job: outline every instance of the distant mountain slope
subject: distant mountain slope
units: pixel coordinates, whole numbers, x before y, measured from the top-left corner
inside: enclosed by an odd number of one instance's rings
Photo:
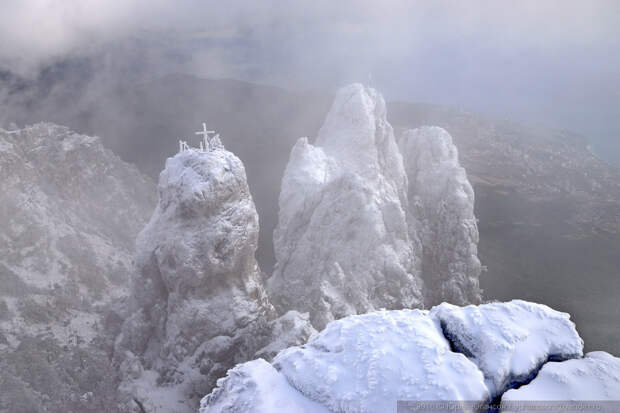
[[[479,257],[488,270],[481,281],[487,299],[522,298],[545,303],[574,316],[590,350],[600,348],[620,354],[620,327],[617,319],[620,309],[617,299],[620,293],[620,174],[617,169],[594,157],[588,149],[585,139],[569,133],[489,118],[459,110],[419,103],[388,103],[388,118],[399,134],[401,129],[427,125],[443,126],[453,137],[476,194],[476,215],[480,220]],[[30,103],[28,112],[17,113],[12,119],[21,122],[27,117],[52,120],[69,125],[77,130],[102,136],[106,145],[153,177],[157,174],[164,159],[176,151],[178,133],[194,137],[193,132],[202,120],[219,131],[226,146],[240,157],[246,166],[249,184],[260,216],[259,263],[266,272],[273,266],[272,232],[277,222],[277,202],[282,174],[292,146],[300,136],[315,136],[329,107],[332,97],[314,93],[297,93],[230,80],[207,80],[177,75],[107,91],[100,99],[74,101],[57,93],[52,100],[68,102],[61,110],[49,111],[50,101],[38,94]]]
[[[391,106],[393,123],[401,125],[437,124],[447,129],[453,136],[476,194],[476,214],[479,219],[480,240],[479,249],[481,260],[490,270],[480,279],[487,299],[521,298],[540,301],[572,314],[586,340],[588,350],[607,349],[618,354],[620,350],[620,303],[617,299],[620,292],[620,171],[592,155],[584,138],[567,132],[517,124],[506,120],[496,120],[465,112],[432,105],[396,103]]]
[[[0,129],[0,278],[0,386],[0,411],[65,411],[69,406],[76,411],[108,411],[115,404],[116,376],[109,359],[115,329],[121,321],[105,316],[107,307],[128,295],[135,238],[138,232],[145,224],[155,203],[155,187],[150,179],[103,147],[98,138],[77,134],[67,128],[47,123],[42,123],[20,130],[7,131]],[[98,392],[100,396],[92,400],[92,392]],[[103,334],[111,328],[111,334]]]

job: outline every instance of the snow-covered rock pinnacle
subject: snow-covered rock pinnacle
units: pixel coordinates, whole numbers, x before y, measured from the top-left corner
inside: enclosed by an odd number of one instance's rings
[[[416,307],[422,305],[422,284],[419,274],[419,240],[411,240],[407,225],[407,180],[402,160],[392,129],[386,118],[385,101],[375,90],[356,84],[340,89],[314,145],[302,137],[294,147],[283,177],[279,205],[279,222],[273,236],[277,265],[267,287],[274,304],[281,311],[292,309],[310,313],[313,325],[320,329],[330,321],[348,315],[384,308]]]
[[[159,202],[149,223],[138,236],[135,261],[136,271],[133,288],[135,303],[133,314],[125,323],[116,347],[125,377],[120,389],[129,396],[129,403],[139,403],[142,409],[155,412],[188,411],[197,408],[199,398],[215,384],[215,380],[237,363],[252,359],[258,350],[263,355],[276,354],[282,347],[303,342],[313,331],[305,316],[291,311],[278,320],[264,290],[262,275],[255,259],[259,227],[258,217],[247,183],[244,165],[234,154],[219,146],[206,151],[186,150],[167,160],[158,183]],[[290,328],[285,337],[274,337],[274,332],[282,330],[284,325]]]
[[[408,191],[409,208],[408,221],[411,237],[419,236],[422,247],[422,274],[425,284],[425,302],[430,306],[446,301],[459,305],[471,303],[479,303],[481,299],[479,280],[481,265],[477,255],[477,246],[479,238],[474,208],[474,192],[464,169],[460,166],[457,149],[447,131],[438,127],[422,127],[417,129],[405,131],[399,141],[408,178]]]

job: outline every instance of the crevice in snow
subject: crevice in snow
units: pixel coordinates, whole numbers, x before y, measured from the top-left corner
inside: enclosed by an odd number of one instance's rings
[[[134,397],[133,400],[136,404],[140,410],[141,413],[146,413],[146,411],[143,404],[138,399]]]
[[[451,333],[447,327],[447,323],[443,320],[440,320],[440,324],[441,330],[443,335],[449,343],[451,351],[458,353],[464,354],[467,358],[472,360],[476,365],[474,356],[472,352],[467,349],[465,345],[461,342],[457,336]]]
[[[500,411],[494,406],[499,406],[505,392],[512,389],[518,389],[523,386],[527,385],[536,378],[544,365],[550,362],[560,362],[570,359],[559,355],[550,355],[546,360],[533,369],[527,375],[513,375],[508,377],[501,389],[491,389],[491,396],[489,400],[489,408],[483,413],[495,413]],[[478,364],[473,354],[461,341],[458,337],[450,332],[445,321],[441,320],[440,323],[441,330],[443,335],[449,343],[451,351],[465,355],[469,359],[478,367]],[[485,373],[481,370],[483,374]]]

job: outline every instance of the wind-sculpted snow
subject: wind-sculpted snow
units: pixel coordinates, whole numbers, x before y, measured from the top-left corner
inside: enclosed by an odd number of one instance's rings
[[[385,103],[377,92],[359,85],[351,85],[340,90],[314,145],[309,144],[307,138],[301,138],[294,147],[282,181],[279,222],[274,234],[274,244],[277,262],[273,276],[269,279],[268,290],[276,307],[282,311],[292,309],[309,313],[314,326],[321,329],[330,321],[348,315],[384,308],[416,307],[422,305],[422,284],[419,274],[419,240],[411,238],[407,228],[406,213],[407,209],[406,178],[402,159],[395,141],[392,129],[386,119]]]
[[[445,303],[433,308],[429,314],[440,321],[444,334],[450,341],[454,349],[468,356],[483,372],[492,395],[497,396],[513,386],[529,382],[536,374],[542,365],[550,360],[564,360],[583,356],[583,341],[578,334],[568,314],[556,311],[544,305],[517,300],[505,303],[493,303],[474,306],[459,307]]]
[[[273,366],[262,359],[257,359],[237,366],[229,371],[226,377],[218,380],[216,389],[202,400],[201,404],[200,413],[218,413],[222,412],[237,413],[329,413],[329,410],[320,404],[309,399],[295,389],[287,382],[286,377],[277,371]]]
[[[282,319],[275,319],[276,314],[264,291],[261,274],[254,257],[258,234],[258,217],[249,190],[243,165],[238,158],[220,146],[207,151],[186,150],[168,159],[158,182],[159,202],[149,223],[137,237],[136,272],[133,290],[135,305],[132,316],[126,321],[117,342],[117,352],[127,373],[121,389],[146,411],[190,411],[197,407],[199,398],[215,384],[215,380],[237,363],[253,358],[256,351],[272,355],[285,346],[297,344],[314,331],[304,316],[296,312],[289,313]],[[296,327],[285,338],[275,337],[273,333],[284,325]]]
[[[475,365],[463,355],[451,351],[449,342],[444,337],[438,322],[425,311],[417,310],[398,310],[394,311],[382,311],[356,316],[351,316],[332,322],[318,335],[314,337],[304,346],[290,348],[281,352],[274,360],[274,364],[294,387],[310,398],[323,404],[332,412],[360,413],[365,412],[394,412],[397,400],[485,400],[490,397],[482,374]]]
[[[333,322],[303,345],[282,350],[272,361],[277,372],[261,361],[241,365],[230,371],[227,377],[218,381],[218,387],[203,399],[201,413],[244,411],[282,413],[290,412],[275,401],[282,400],[283,406],[292,406],[304,397],[318,403],[330,412],[355,413],[396,412],[397,401],[464,401],[485,403],[499,400],[505,390],[514,386],[523,385],[517,390],[508,391],[502,400],[563,400],[568,398],[611,399],[619,394],[618,359],[604,353],[590,353],[582,360],[582,341],[566,314],[555,311],[543,305],[519,301],[462,307],[444,304],[429,310],[384,310],[361,315],[349,316]],[[555,359],[577,358],[569,361],[550,362]],[[289,382],[289,387],[283,384],[282,375]],[[315,412],[311,407],[300,411]],[[475,404],[462,407],[475,409]]]
[[[576,359],[559,362],[552,362],[544,365],[535,379],[526,386],[507,391],[502,397],[502,401],[537,400],[550,400],[554,401],[571,400],[588,400],[603,401],[610,400],[620,403],[620,359],[605,352],[598,351],[587,353],[583,359]],[[617,410],[619,404],[612,406]]]
[[[419,236],[422,247],[422,273],[426,288],[425,293],[427,305],[435,305],[445,301],[459,305],[481,302],[481,294],[479,283],[481,265],[477,255],[477,246],[479,238],[474,208],[474,193],[465,171],[459,164],[457,148],[452,142],[452,138],[444,129],[437,127],[422,127],[404,132],[399,142],[403,156],[408,179],[408,190],[409,208],[408,221],[411,237]]]

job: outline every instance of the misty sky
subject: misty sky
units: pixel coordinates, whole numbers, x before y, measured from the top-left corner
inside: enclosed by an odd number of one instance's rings
[[[176,72],[191,73],[202,77],[233,78],[297,89],[331,90],[346,83],[369,80],[391,100],[423,101],[461,106],[476,111],[573,130],[590,136],[599,155],[620,162],[620,0],[545,1],[407,1],[403,0],[315,1],[83,0],[1,0],[0,5],[0,68],[32,79],[42,68],[69,58],[85,56],[103,56],[101,68],[112,78],[138,70],[144,77]]]

